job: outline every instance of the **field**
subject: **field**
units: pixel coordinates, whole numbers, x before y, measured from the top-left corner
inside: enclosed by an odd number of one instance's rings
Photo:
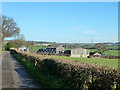
[[[30,51],[36,52],[41,48],[46,49],[44,48],[48,48],[45,46],[31,46],[29,47]],[[105,52],[107,55],[118,56],[118,50],[109,50]],[[96,49],[90,49],[89,48],[90,52],[94,52],[98,50]],[[68,48],[67,47],[67,49],[68,49]],[[65,48],[65,50],[66,50],[66,49]]]
[[[118,56],[118,50],[109,50],[107,51],[104,52],[108,55],[117,56]],[[94,52],[98,50],[95,49],[90,49],[90,52]]]
[[[30,45],[29,50],[33,52],[37,52],[40,48],[45,49],[47,47],[45,46],[31,46]]]
[[[113,68],[118,68],[118,59],[107,59],[93,58],[81,58],[73,57],[59,56],[48,56],[50,57],[63,58],[64,59],[73,60],[73,61],[81,63],[81,62],[84,63],[89,63],[98,65],[99,64],[104,66],[115,67]]]
[[[54,57],[66,59],[76,61],[74,62],[78,62],[89,63],[98,65],[99,64],[106,66],[109,66],[113,67],[118,68],[118,59],[107,59],[93,58],[79,58],[73,57],[59,56],[48,56],[50,57]],[[43,46],[33,46],[29,47],[30,50],[36,52],[41,48],[45,49],[47,47]],[[108,55],[118,56],[118,51],[116,50],[111,50],[104,52]],[[92,52],[96,51],[96,49],[90,49],[90,52]]]

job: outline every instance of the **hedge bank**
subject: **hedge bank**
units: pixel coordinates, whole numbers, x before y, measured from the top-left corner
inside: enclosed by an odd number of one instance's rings
[[[88,89],[98,89],[96,90],[102,89],[106,90],[115,89],[117,90],[120,89],[120,75],[115,68],[108,67],[99,65],[95,65],[87,63],[78,63],[71,61],[73,60],[60,59],[52,57],[53,58],[40,55],[34,54],[28,52],[24,52],[15,50],[11,50],[11,52],[13,55],[14,56],[16,54],[25,59],[33,63],[35,67],[38,67],[40,71],[47,73],[51,73],[50,74],[58,77],[62,79],[66,85],[68,85],[70,88],[83,90]]]

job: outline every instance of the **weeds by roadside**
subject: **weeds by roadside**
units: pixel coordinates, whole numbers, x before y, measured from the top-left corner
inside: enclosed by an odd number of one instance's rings
[[[17,60],[24,66],[36,81],[42,86],[44,87],[42,88],[67,88],[69,87],[65,85],[62,79],[59,78],[55,76],[50,75],[49,73],[45,73],[41,71],[40,70],[40,69],[34,66],[34,64],[24,58],[23,58],[19,55],[14,53],[13,55],[16,59]]]

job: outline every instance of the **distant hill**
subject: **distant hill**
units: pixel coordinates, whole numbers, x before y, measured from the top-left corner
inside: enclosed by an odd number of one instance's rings
[[[82,47],[80,48],[91,49],[95,49],[94,46],[94,45],[98,43],[60,43],[52,42],[38,41],[29,41],[32,42],[35,44],[44,44],[57,45],[63,45],[63,47],[68,49],[75,48],[79,48]],[[117,50],[118,49],[118,45],[120,45],[120,42],[113,42],[115,43],[111,42],[103,42],[101,43],[107,44],[109,49],[113,50]]]
[[[31,41],[29,42],[34,42],[36,44],[55,44],[55,42],[51,42],[39,41]]]

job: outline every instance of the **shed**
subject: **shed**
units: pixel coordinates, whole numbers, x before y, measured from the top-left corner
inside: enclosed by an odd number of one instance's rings
[[[77,49],[73,49],[72,48],[70,57],[86,57],[86,59],[89,55],[89,50],[81,48],[75,48]]]
[[[101,54],[97,53],[93,54],[93,56],[94,58],[99,57],[101,57]]]

